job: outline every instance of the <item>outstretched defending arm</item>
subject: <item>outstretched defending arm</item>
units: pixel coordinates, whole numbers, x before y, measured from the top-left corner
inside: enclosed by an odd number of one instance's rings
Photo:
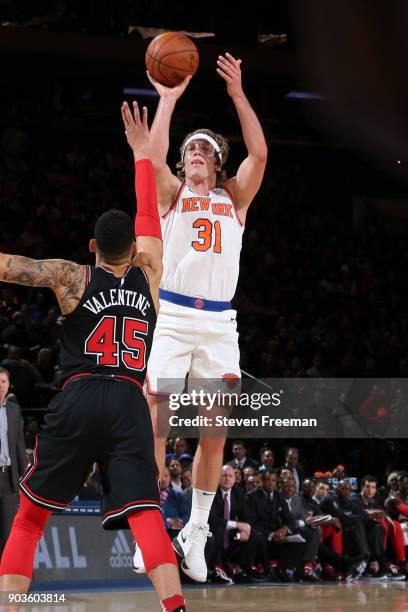
[[[75,309],[82,296],[85,287],[86,275],[86,266],[80,265],[73,262],[59,259],[41,260],[35,260],[24,256],[4,254],[0,254],[0,281],[35,287],[48,287],[54,291],[58,300],[62,313],[66,315]]]
[[[135,187],[137,206],[135,222],[135,232],[137,247],[137,254],[133,261],[134,265],[143,267],[148,276],[153,299],[158,307],[158,293],[162,272],[162,264],[163,248],[160,221],[158,211],[156,185],[152,163],[150,159],[149,142],[149,133],[147,121],[147,108],[144,106],[141,120],[138,105],[134,101],[132,114],[127,103],[122,104],[122,116],[129,145],[133,151],[135,163]]]
[[[237,60],[227,52],[225,56],[219,56],[217,63],[217,72],[227,83],[227,91],[231,98],[236,109],[241,126],[244,140],[248,153],[247,157],[241,164],[235,178],[228,181],[227,185],[233,193],[238,210],[245,212],[259,189],[263,178],[267,159],[267,146],[261,125],[254,111],[244,93],[241,80],[241,59]]]

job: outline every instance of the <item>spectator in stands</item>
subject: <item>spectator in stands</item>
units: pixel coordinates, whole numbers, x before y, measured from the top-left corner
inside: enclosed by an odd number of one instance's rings
[[[235,479],[235,485],[240,487],[243,488],[245,487],[243,477],[243,472],[241,468],[239,467],[234,467]]]
[[[296,494],[296,484],[294,478],[286,478],[282,484],[281,491],[284,497],[292,517],[294,521],[296,532],[302,536],[306,542],[306,549],[303,560],[305,561],[305,579],[308,581],[318,581],[319,579],[314,570],[316,560],[317,560],[319,546],[322,533],[319,528],[314,528],[308,525],[313,521],[313,517],[303,506],[301,497]]]
[[[102,499],[102,495],[100,491],[95,487],[90,473],[89,473],[84,483],[80,488],[77,495],[78,500],[84,501],[89,500],[98,500]]]
[[[39,432],[40,428],[40,423],[38,419],[34,417],[29,417],[26,421],[24,429],[25,443],[26,448],[34,448],[36,443],[36,436]]]
[[[188,453],[184,453],[180,455],[178,459],[183,470],[187,468],[191,469],[194,457]]]
[[[43,327],[46,334],[50,337],[52,342],[56,344],[60,338],[62,328],[58,321],[58,311],[54,308],[50,308],[47,313],[47,315],[43,322]]]
[[[244,483],[249,476],[253,476],[257,471],[253,466],[247,466],[243,469],[243,473]]]
[[[293,470],[287,467],[280,468],[282,469],[277,470],[279,479],[278,481],[278,485],[279,489],[280,490],[284,480],[287,478],[293,478]]]
[[[182,492],[182,487],[181,476],[182,470],[180,462],[176,459],[172,459],[168,464],[168,468],[171,476],[171,483],[173,490],[174,490],[180,493]]]
[[[184,490],[188,488],[192,485],[192,469],[190,468],[186,468],[182,470],[181,475],[181,481],[182,489]]]
[[[342,526],[343,538],[343,551],[350,556],[356,556],[360,557],[366,561],[370,558],[370,549],[368,545],[366,534],[361,513],[357,513],[350,499],[351,489],[350,483],[346,480],[341,480],[337,485],[335,494],[326,496],[320,503],[320,510],[324,513],[338,518]]]
[[[32,346],[27,335],[27,331],[24,324],[24,319],[22,313],[19,311],[15,311],[12,316],[12,323],[2,331],[2,339],[4,343],[8,345],[12,345],[18,347],[27,347]]]
[[[383,504],[389,496],[394,494],[398,494],[398,481],[399,471],[391,471],[387,477],[387,482],[386,486],[380,487],[379,492],[379,499]]]
[[[247,447],[246,443],[240,440],[235,440],[232,445],[232,453],[234,458],[227,463],[230,465],[241,468],[243,470],[247,467],[251,467],[255,470],[257,470],[258,466],[257,462],[247,457]]]
[[[405,574],[399,570],[399,566],[404,568],[406,564],[403,532],[398,521],[394,521],[386,514],[384,509],[380,504],[376,498],[377,492],[377,481],[375,477],[367,475],[361,481],[361,492],[351,497],[352,505],[357,508],[356,513],[362,513],[368,543],[370,548],[372,564],[373,568],[371,570],[373,577],[380,578],[384,576],[388,577],[393,580],[405,580]],[[394,559],[398,562],[398,567],[393,563],[389,563],[387,568],[387,541],[391,542],[394,552]]]
[[[327,481],[321,480],[317,480],[316,482],[314,495],[313,493],[312,497],[313,501],[318,505],[320,505],[324,498],[328,495],[330,487]]]
[[[7,369],[10,373],[10,379],[13,390],[17,396],[19,403],[22,407],[30,406],[31,395],[35,386],[40,380],[40,376],[33,366],[26,360],[21,358],[21,349],[15,346],[9,348],[7,358],[2,361],[0,365]]]
[[[261,464],[258,469],[259,472],[265,471],[271,471],[275,468],[274,467],[275,460],[273,452],[270,448],[263,448],[260,452],[260,456]]]
[[[182,493],[186,500],[188,504],[189,508],[189,514],[192,506],[192,468],[186,468],[181,472]]]
[[[178,437],[174,440],[172,452],[166,454],[166,461],[169,461],[174,458],[180,460],[180,457],[185,454],[189,455],[191,457],[189,446],[186,439],[182,437]],[[192,459],[189,460],[192,461]]]
[[[190,509],[187,501],[183,495],[174,489],[171,483],[171,475],[169,469],[165,467],[161,476],[160,483],[160,501],[162,509],[164,522],[167,530],[171,538],[175,537],[187,522],[190,514]]]
[[[280,469],[281,475],[281,479],[287,476],[286,474],[282,474],[282,470],[286,468],[290,469],[296,484],[296,492],[299,492],[302,481],[303,480],[304,472],[303,468],[299,462],[299,450],[296,448],[288,448],[286,452],[284,465]]]
[[[330,376],[329,370],[324,367],[322,356],[320,353],[316,353],[313,359],[313,366],[306,370],[306,376],[314,378],[325,378]]]
[[[318,528],[322,531],[321,541],[318,550],[318,557],[323,566],[322,579],[336,582],[343,578],[346,582],[353,580],[358,579],[365,568],[365,564],[361,565],[362,557],[351,557],[343,555],[342,536],[342,527],[339,519],[330,515],[324,515],[320,507],[320,503],[315,500],[316,485],[313,479],[305,479],[302,484],[300,499],[305,513],[314,520],[318,516]],[[325,496],[324,489],[321,489],[322,500]],[[320,482],[324,485],[328,489],[328,484]]]
[[[297,577],[304,577],[304,566],[303,559],[307,545],[303,542],[288,542],[288,536],[296,529],[295,522],[290,513],[288,507],[282,494],[277,490],[278,476],[276,472],[262,471],[261,476],[262,485],[247,495],[247,502],[251,519],[251,526],[254,533],[256,545],[256,558],[260,560],[263,566],[266,579],[276,581],[276,575],[284,582],[293,582],[293,577],[288,570],[295,568]],[[271,559],[277,559],[276,574],[270,563]]]
[[[209,524],[212,537],[207,540],[206,557],[210,580],[215,583],[224,584],[253,582],[259,578],[252,570],[252,564],[254,560],[254,550],[255,541],[251,533],[251,526],[249,522],[249,514],[245,500],[245,494],[239,487],[235,487],[235,473],[232,465],[224,465],[221,472],[220,483],[211,510],[209,518]],[[239,565],[233,574],[231,565],[234,561]]]
[[[260,476],[259,472],[254,474],[250,474],[245,480],[244,486],[246,493],[248,493],[253,490],[257,488],[260,484]]]
[[[36,361],[34,367],[38,373],[40,377],[40,382],[46,384],[51,384],[55,382],[55,371],[52,359],[52,351],[48,348],[41,348],[38,353]]]

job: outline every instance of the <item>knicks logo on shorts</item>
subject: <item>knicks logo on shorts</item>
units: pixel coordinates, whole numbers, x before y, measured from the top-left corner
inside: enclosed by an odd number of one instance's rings
[[[240,378],[237,374],[229,373],[227,373],[222,376],[223,380],[227,385],[230,389],[234,389],[238,384],[239,386]]]

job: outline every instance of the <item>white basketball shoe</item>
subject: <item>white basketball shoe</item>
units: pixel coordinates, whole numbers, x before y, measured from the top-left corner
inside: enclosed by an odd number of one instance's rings
[[[140,547],[138,546],[136,540],[135,542],[135,552],[133,558],[133,571],[138,574],[142,574],[145,573],[145,568],[143,559]]]
[[[207,566],[205,561],[204,550],[207,539],[210,535],[208,523],[188,523],[173,540],[173,547],[177,554],[183,559],[181,563],[181,568],[186,575],[197,582],[206,582],[207,578]]]

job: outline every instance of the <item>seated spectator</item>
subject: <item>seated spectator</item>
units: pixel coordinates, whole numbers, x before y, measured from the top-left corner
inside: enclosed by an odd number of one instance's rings
[[[187,522],[189,518],[190,512],[187,501],[182,494],[174,490],[171,484],[171,477],[169,469],[165,467],[160,480],[160,499],[165,525],[171,539],[176,536]]]
[[[387,477],[387,482],[386,486],[379,487],[379,499],[383,504],[387,498],[392,495],[398,493],[398,481],[399,471],[391,471]]]
[[[272,450],[268,448],[265,448],[261,450],[260,455],[261,464],[258,469],[259,472],[266,471],[272,471],[274,468],[274,464],[275,460],[274,455]]]
[[[328,495],[330,487],[327,481],[321,480],[317,480],[316,482],[314,495],[313,493],[312,497],[313,501],[319,506],[325,497]]]
[[[40,423],[38,419],[34,417],[30,417],[26,419],[24,430],[25,442],[26,448],[34,448],[36,444],[36,437],[40,430]]]
[[[175,458],[180,460],[181,455],[187,454],[191,457],[189,446],[186,439],[182,437],[178,437],[174,440],[172,452],[166,453],[166,460],[168,463],[171,459]],[[190,463],[192,460],[190,458]]]
[[[249,513],[245,501],[245,493],[239,488],[234,486],[235,482],[235,473],[233,467],[229,465],[224,465],[221,472],[220,483],[216,493],[209,517],[209,524],[212,537],[208,539],[206,549],[206,558],[209,571],[209,577],[212,582],[223,584],[230,584],[234,582],[252,582],[257,578],[251,568],[254,558],[254,539],[251,535],[251,527],[249,523]],[[238,563],[236,571],[233,574],[231,564],[234,562]]]
[[[239,467],[234,467],[235,479],[235,485],[244,488],[243,473],[242,469]]]
[[[243,476],[244,482],[246,481],[249,476],[253,476],[257,471],[254,467],[250,466],[248,466],[243,469]]]
[[[394,521],[386,514],[384,509],[380,504],[376,498],[377,490],[377,481],[375,477],[371,476],[365,476],[361,482],[361,493],[351,497],[352,505],[362,514],[371,554],[371,559],[374,564],[373,577],[379,578],[386,576],[393,580],[405,580],[405,574],[394,564],[387,565],[387,541],[391,542],[394,552],[394,557],[400,567],[404,568],[406,564],[403,532],[398,521]]]
[[[55,372],[54,365],[52,361],[52,351],[48,348],[42,348],[38,353],[36,361],[34,367],[38,373],[40,377],[40,382],[46,384],[51,384],[55,382]]]
[[[256,551],[255,559],[262,563],[266,579],[274,581],[277,576],[285,582],[292,582],[293,578],[289,571],[291,569],[296,569],[296,576],[300,578],[305,576],[304,563],[303,559],[306,551],[306,542],[293,542],[287,541],[288,536],[296,530],[296,525],[283,496],[277,489],[278,477],[276,472],[262,471],[261,476],[261,486],[247,494],[247,503],[249,510],[252,530],[255,537]],[[274,571],[271,565],[271,560],[277,560],[278,563]]]
[[[188,453],[182,453],[178,458],[183,471],[186,468],[191,468],[194,458],[193,456]]]
[[[360,566],[361,557],[350,557],[343,555],[342,536],[342,528],[339,519],[330,515],[324,515],[320,507],[320,503],[315,500],[316,485],[313,479],[305,479],[302,484],[300,498],[305,512],[310,517],[326,517],[324,521],[319,521],[318,526],[322,533],[321,540],[318,551],[318,557],[323,566],[323,571],[321,577],[324,580],[338,581],[343,578],[347,582],[350,580],[358,579],[365,568],[365,564]],[[321,488],[320,493],[323,499],[325,497],[324,488]],[[328,488],[328,484],[320,482],[319,485],[323,485]]]
[[[97,489],[94,485],[91,477],[91,473],[90,473],[83,484],[80,488],[77,495],[76,499],[83,501],[88,500],[98,500],[102,499],[102,494]]]
[[[279,479],[278,481],[279,489],[280,490],[284,480],[287,478],[293,478],[293,472],[290,468],[284,467],[281,469],[277,470],[278,475]]]
[[[232,453],[234,458],[227,463],[235,467],[239,467],[243,470],[247,467],[251,467],[255,470],[257,470],[258,466],[257,462],[247,457],[247,448],[246,443],[240,440],[235,440],[232,445]]]
[[[55,345],[58,341],[60,339],[62,327],[59,321],[59,316],[57,310],[54,308],[49,308],[47,315],[43,321],[43,329],[47,336],[51,338],[51,342]]]
[[[192,472],[191,468],[187,468],[182,471],[181,477],[182,489],[182,493],[186,500],[188,504],[189,508],[189,514],[191,513],[192,501],[192,489],[193,491],[192,482]]]
[[[35,386],[40,380],[40,376],[33,366],[27,361],[21,358],[21,349],[15,346],[9,347],[9,349],[7,358],[2,361],[0,365],[6,368],[10,373],[10,379],[13,390],[18,397],[19,403],[22,407],[30,406],[31,396]]]
[[[341,480],[337,485],[335,494],[326,496],[320,503],[320,510],[324,513],[338,518],[342,526],[343,538],[343,551],[350,556],[356,556],[368,561],[370,557],[370,549],[368,545],[366,534],[361,513],[357,513],[350,499],[351,489],[350,483],[346,480]]]
[[[27,336],[27,332],[25,327],[24,318],[22,312],[17,311],[12,314],[12,323],[3,330],[2,335],[2,340],[5,344],[10,345],[17,347],[26,347],[33,346],[30,342]]]
[[[260,474],[258,473],[253,473],[255,474],[251,474],[245,479],[244,483],[244,487],[247,494],[248,493],[253,490],[257,488],[260,484]]]
[[[182,487],[181,476],[182,470],[180,462],[176,459],[172,459],[168,464],[168,468],[171,476],[171,482],[172,488],[176,491],[180,493],[182,492]]]
[[[304,539],[306,543],[306,550],[303,558],[306,563],[306,568],[305,579],[308,581],[318,581],[319,579],[314,570],[314,567],[317,559],[319,546],[322,533],[319,528],[314,528],[308,525],[313,519],[303,507],[302,500],[296,493],[296,484],[294,478],[286,478],[282,484],[281,491],[284,497],[294,522],[296,533],[299,533]]]
[[[192,469],[190,468],[186,468],[182,470],[181,477],[180,476],[181,480],[182,489],[184,490],[192,486]]]

